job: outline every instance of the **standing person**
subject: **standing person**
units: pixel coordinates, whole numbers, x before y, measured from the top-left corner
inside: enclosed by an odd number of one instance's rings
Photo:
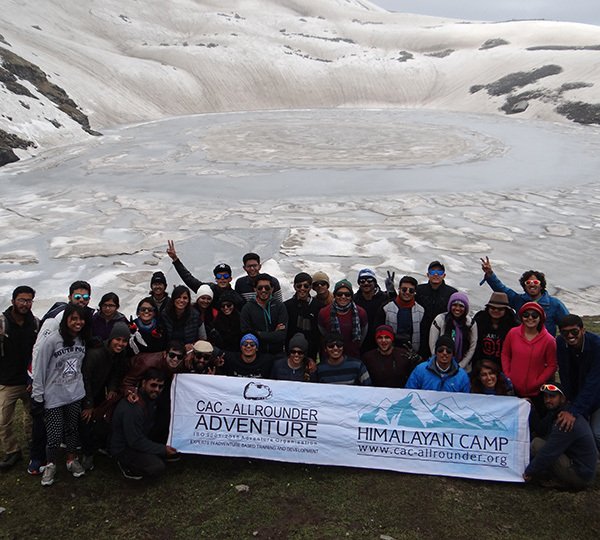
[[[318,317],[319,331],[324,335],[334,332],[342,335],[344,344],[344,351],[351,357],[360,359],[360,347],[366,337],[368,329],[368,320],[366,311],[352,300],[353,292],[351,283],[344,278],[336,283],[334,289],[334,302],[320,310]],[[321,352],[321,360],[328,351],[326,347]]]
[[[369,373],[374,386],[383,387],[400,388],[404,387],[413,367],[412,360],[412,354],[404,347],[394,347],[395,337],[392,327],[388,325],[379,325],[375,332],[376,349],[367,352],[363,355],[362,359]]]
[[[363,353],[376,348],[375,337],[376,319],[382,306],[389,301],[387,293],[383,292],[378,285],[375,273],[372,269],[364,268],[359,271],[357,282],[359,286],[358,290],[354,295],[353,300],[355,304],[363,308],[367,314],[368,327],[366,336],[361,345],[360,352]]]
[[[589,424],[582,416],[578,414],[569,430],[562,429],[558,417],[564,412],[567,405],[567,399],[560,384],[544,384],[540,389],[543,396],[544,405],[548,412],[533,428],[540,436],[533,439],[531,446],[532,458],[523,475],[524,481],[529,482],[549,472],[563,485],[572,489],[585,489],[593,484],[596,473],[598,453]]]
[[[428,361],[418,364],[411,373],[407,382],[405,388],[410,389],[468,393],[470,392],[470,386],[469,377],[465,370],[459,366],[458,362],[453,358],[454,350],[454,342],[448,335],[441,335],[436,342],[434,349],[435,352]]]
[[[304,272],[300,272],[294,278],[294,285],[295,293],[292,298],[285,301],[284,304],[288,314],[288,323],[286,341],[286,350],[289,350],[289,342],[293,336],[299,333],[303,334],[307,341],[308,347],[307,353],[311,358],[315,359],[319,349],[320,334],[317,321],[319,308],[317,304],[310,294],[312,283],[312,277],[308,274]]]
[[[556,351],[556,342],[544,326],[545,312],[537,302],[527,302],[521,308],[518,314],[522,323],[508,332],[502,350],[502,369],[505,374],[512,382],[517,396],[530,399],[538,412],[543,411],[543,401],[540,392],[541,385],[553,379],[557,368]]]
[[[255,281],[255,297],[246,303],[242,309],[240,316],[242,334],[250,333],[258,337],[260,344],[260,352],[272,354],[283,353],[288,323],[288,315],[285,306],[272,297],[273,288],[271,275],[265,274],[258,274]]]
[[[209,341],[220,349],[227,351],[238,351],[240,340],[242,336],[240,314],[233,301],[233,296],[228,293],[224,293],[220,297],[217,303],[218,312],[213,321],[213,329],[209,336]]]
[[[501,356],[502,346],[509,330],[519,324],[515,314],[509,304],[507,294],[499,292],[493,292],[484,310],[478,311],[472,319],[477,326],[477,343],[472,362],[473,366],[484,360],[491,360],[501,366]]]
[[[309,344],[305,337],[302,333],[296,333],[289,342],[288,354],[277,359],[274,363],[270,378],[277,380],[283,380],[303,382],[308,381],[316,382],[316,365],[313,359],[307,356]]]
[[[78,424],[81,411],[81,401],[85,394],[83,378],[81,369],[86,350],[81,335],[85,322],[86,313],[81,305],[69,304],[65,309],[58,330],[53,330],[42,342],[33,363],[32,399],[36,407],[44,407],[44,420],[46,428],[47,447],[46,452],[48,462],[43,472],[41,484],[46,487],[53,484],[56,472],[56,464],[63,439],[66,444],[67,460],[67,468],[76,478],[86,474],[76,455],[79,444]]]
[[[312,275],[312,287],[316,294],[315,301],[316,306],[319,310],[326,306],[330,305],[334,299],[333,295],[330,290],[330,280],[328,275],[324,271],[319,271]]]
[[[232,271],[230,265],[223,262],[216,265],[213,270],[215,282],[204,282],[193,276],[178,257],[173,241],[169,239],[168,244],[167,253],[172,260],[173,265],[179,275],[183,281],[189,288],[195,292],[199,292],[200,287],[207,284],[211,289],[213,293],[213,300],[217,301],[221,294],[225,292],[230,292],[234,294],[235,304],[239,310],[246,301],[240,295],[236,293],[231,286],[232,278]]]
[[[152,274],[150,285],[150,291],[149,295],[152,299],[155,305],[158,314],[165,308],[168,302],[169,295],[166,291],[167,285],[166,277],[162,271],[158,271]]]
[[[214,303],[214,294],[212,290],[208,285],[205,284],[200,286],[197,292],[198,295],[194,307],[199,314],[200,324],[199,339],[206,340],[212,331],[215,314]],[[228,291],[222,294],[229,294],[229,291]]]
[[[558,323],[564,316],[569,314],[568,310],[558,298],[550,296],[546,289],[546,279],[544,273],[534,270],[528,270],[521,275],[519,282],[524,292],[519,293],[503,284],[493,271],[491,263],[488,257],[480,259],[482,263],[481,267],[484,273],[484,278],[481,283],[487,282],[491,289],[498,292],[503,292],[507,294],[511,306],[515,311],[519,311],[522,306],[528,302],[536,302],[541,306],[545,313],[545,326],[551,335],[555,337]]]
[[[514,395],[514,391],[512,383],[502,372],[498,363],[490,359],[485,359],[475,364],[471,376],[471,393],[491,395]]]
[[[600,336],[585,330],[583,321],[578,315],[567,315],[559,323],[560,334],[556,339],[559,376],[566,396],[569,402],[564,409],[558,414],[557,421],[560,428],[569,432],[573,427],[577,414],[589,419],[591,427],[598,449],[600,449]]]
[[[165,333],[159,323],[159,317],[158,310],[151,296],[147,297],[140,301],[136,309],[137,316],[130,324],[131,335],[129,341],[129,347],[134,356],[142,352],[147,352],[151,353],[164,351],[167,344]]]
[[[343,336],[338,332],[329,332],[324,339],[325,346],[327,353],[326,358],[317,365],[317,381],[321,383],[353,385],[368,386],[372,385],[370,375],[365,365],[360,359],[345,355]]]
[[[177,341],[183,343],[188,351],[192,350],[193,345],[199,338],[199,313],[191,307],[189,288],[183,285],[177,285],[173,290],[168,304],[161,314],[159,323],[164,330],[167,341]]]
[[[434,319],[438,315],[447,311],[447,307],[450,296],[459,291],[445,283],[446,272],[445,267],[441,262],[436,260],[429,264],[427,272],[428,282],[417,286],[415,301],[424,308],[424,312],[421,329],[421,348],[419,353],[422,358],[429,358],[432,353],[430,349],[429,333]]]
[[[17,401],[21,401],[25,411],[29,410],[30,397],[29,393],[30,389],[27,371],[31,362],[33,346],[36,340],[40,322],[32,313],[32,305],[35,295],[35,290],[25,284],[13,289],[11,304],[0,316],[0,442],[4,447],[5,454],[0,464],[0,470],[7,470],[22,460],[22,452],[17,438],[13,430],[13,423]],[[29,433],[28,413],[24,415],[25,423],[24,433]]]
[[[120,301],[118,295],[112,291],[103,295],[100,301],[98,310],[93,314],[91,324],[91,334],[99,343],[104,341],[108,338],[115,323],[120,322],[127,322],[125,315],[118,311],[120,305]]]
[[[469,301],[467,295],[461,292],[457,292],[452,294],[449,299],[446,313],[439,314],[433,321],[429,336],[429,345],[432,350],[439,336],[444,335],[451,337],[454,343],[454,357],[461,367],[468,373],[471,371],[471,365],[477,342],[478,336],[478,331],[477,326],[468,315],[469,309]]]
[[[400,279],[398,293],[396,298],[383,305],[379,312],[377,320],[378,325],[385,324],[391,326],[396,336],[396,345],[399,345],[400,336],[404,336],[411,342],[413,351],[417,354],[421,349],[421,329],[424,316],[424,308],[416,302],[415,297],[418,284],[416,279],[411,276],[404,276]]]
[[[249,301],[253,299],[255,294],[256,281],[257,277],[261,272],[262,267],[260,257],[257,253],[245,253],[242,259],[243,264],[243,268],[246,272],[247,276],[242,276],[237,279],[235,285],[235,290],[245,301]],[[279,302],[283,302],[281,288],[279,282],[276,278],[272,277],[273,299]]]
[[[121,399],[115,410],[112,421],[111,454],[115,459],[124,477],[128,479],[139,480],[146,476],[152,477],[160,474],[166,469],[166,459],[178,457],[177,450],[171,446],[155,442],[150,438],[150,434],[155,427],[156,419],[157,400],[162,393],[165,383],[165,376],[161,371],[155,368],[150,368],[143,374],[138,394],[139,398],[132,403],[126,398]]]

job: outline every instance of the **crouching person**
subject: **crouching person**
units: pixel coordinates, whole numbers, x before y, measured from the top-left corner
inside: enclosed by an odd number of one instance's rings
[[[531,444],[532,459],[522,476],[526,482],[542,478],[549,473],[564,486],[573,489],[583,489],[591,485],[595,479],[597,460],[597,451],[594,437],[589,424],[583,416],[577,414],[573,427],[569,430],[562,429],[556,422],[557,418],[566,407],[567,401],[560,383],[542,385],[541,390],[544,400],[544,404],[548,412],[537,425],[532,425],[532,430],[545,438],[538,437],[534,438]]]
[[[149,434],[153,428],[155,423],[157,400],[163,390],[165,383],[165,376],[163,372],[155,368],[150,368],[143,374],[138,393],[139,399],[133,404],[126,398],[121,399],[114,412],[112,422],[111,455],[116,458],[118,464],[125,478],[138,480],[146,476],[156,476],[164,471],[167,459],[177,457],[177,451],[170,446],[154,442],[149,438]]]

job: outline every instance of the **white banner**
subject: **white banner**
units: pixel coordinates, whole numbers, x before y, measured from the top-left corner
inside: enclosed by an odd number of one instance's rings
[[[248,457],[282,461],[394,470],[402,472],[519,482],[529,459],[528,402],[519,398],[439,392],[294,382],[205,375],[185,374],[176,376],[171,389],[172,407],[171,427],[168,443],[181,452],[222,456]]]

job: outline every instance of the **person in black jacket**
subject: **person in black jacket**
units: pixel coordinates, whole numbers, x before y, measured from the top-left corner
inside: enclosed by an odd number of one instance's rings
[[[286,349],[289,353],[289,342],[295,334],[300,333],[304,336],[308,344],[306,354],[310,358],[315,359],[319,349],[320,339],[320,334],[317,319],[320,306],[310,294],[312,286],[312,278],[308,273],[300,272],[294,277],[294,285],[295,293],[292,298],[288,299],[284,303],[288,316],[288,323],[286,339]]]

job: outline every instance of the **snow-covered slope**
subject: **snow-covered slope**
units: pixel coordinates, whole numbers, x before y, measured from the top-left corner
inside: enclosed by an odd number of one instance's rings
[[[92,129],[201,112],[268,109],[363,106],[414,107],[477,112],[520,111],[520,117],[558,120],[567,117],[584,122],[600,122],[600,27],[572,23],[534,22],[475,23],[387,12],[364,0],[222,0],[216,1],[162,0],[5,0],[3,10],[11,15],[0,20],[0,58],[6,50],[42,69],[50,82],[65,90],[89,119]],[[0,82],[0,129],[35,143],[39,147],[15,151],[22,156],[87,135],[79,124],[17,73],[15,81],[29,90],[32,97],[10,91],[5,82]]]

